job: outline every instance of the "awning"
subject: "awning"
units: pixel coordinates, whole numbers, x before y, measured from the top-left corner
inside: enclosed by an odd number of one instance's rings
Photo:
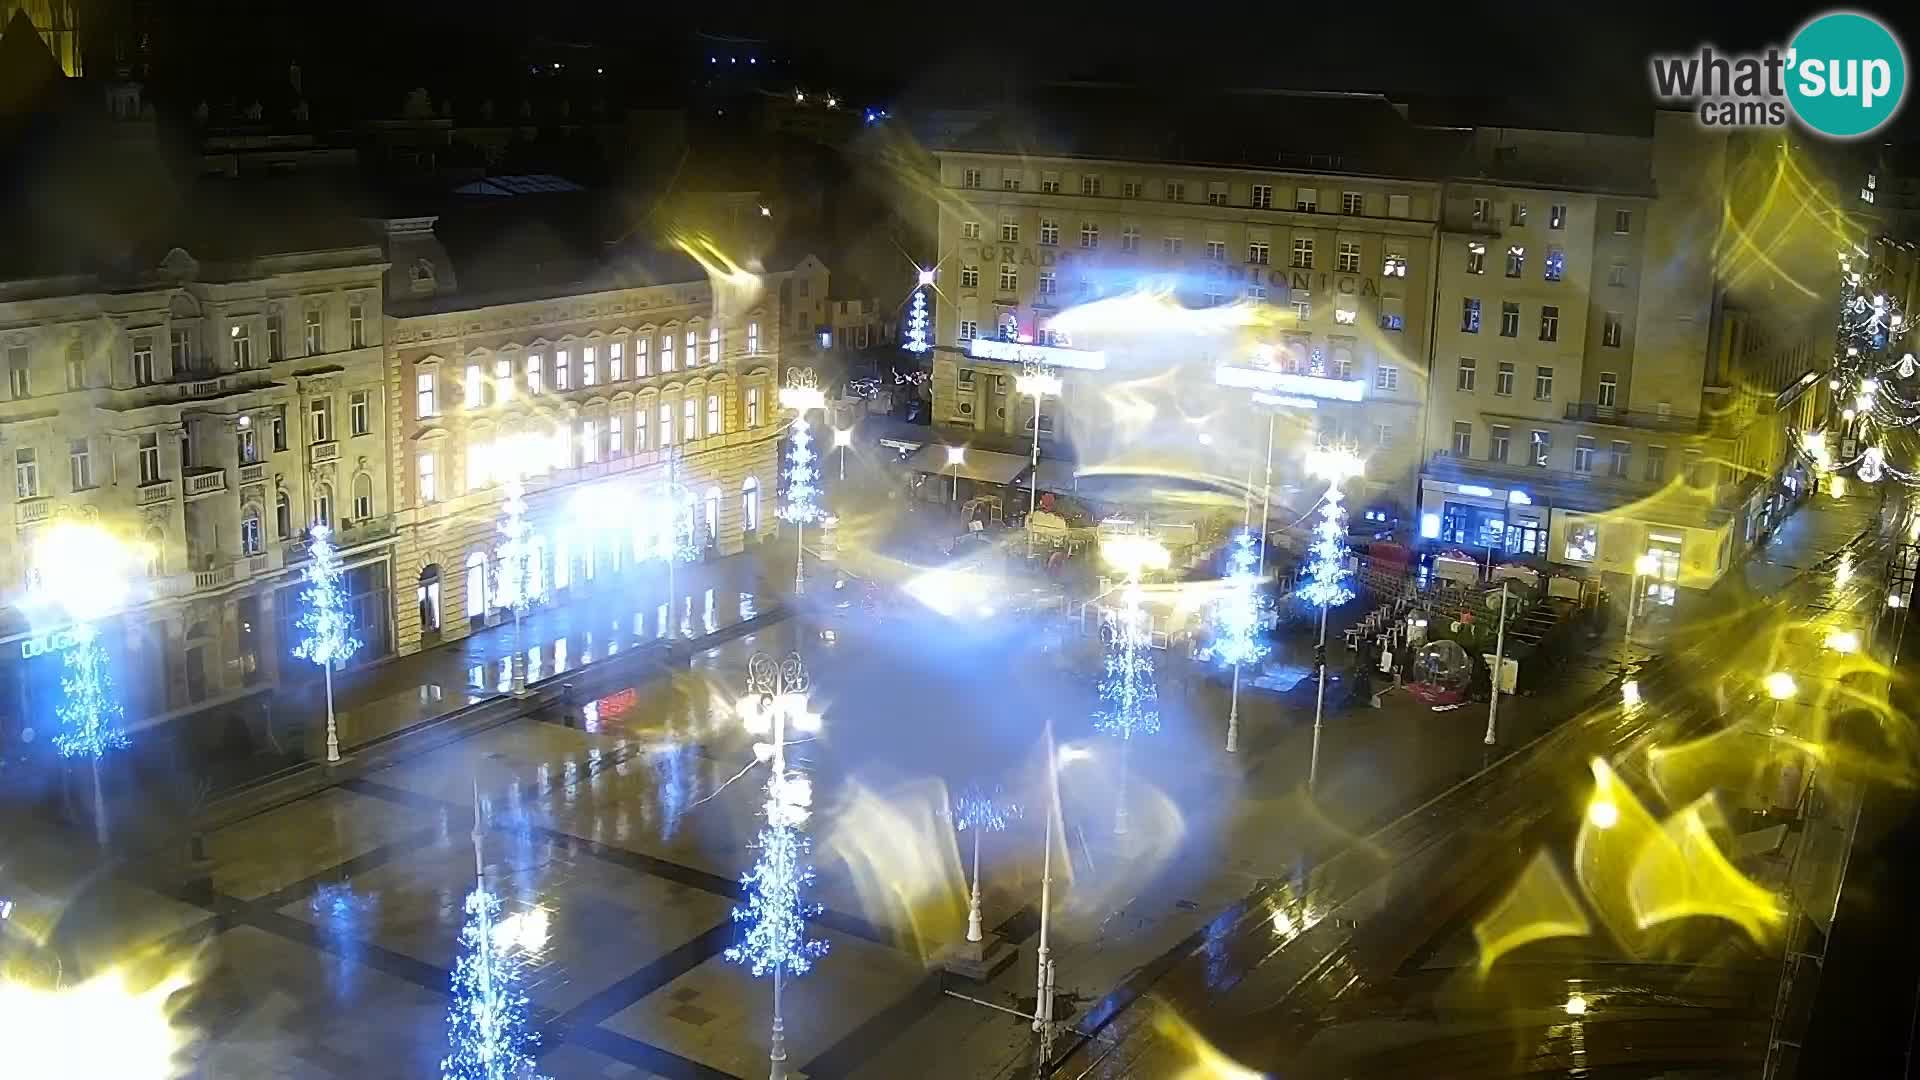
[[[1037,471],[1031,471],[1020,476],[1018,486],[1025,487],[1033,486],[1033,481],[1036,474],[1038,490],[1060,494],[1069,494],[1075,491],[1077,462],[1043,458],[1038,465]]]
[[[948,464],[948,449],[945,444],[935,443],[924,446],[908,459],[908,468],[914,472],[953,476],[981,482],[1003,485],[1011,483],[1028,465],[1026,457],[968,448],[963,461],[956,466]]]

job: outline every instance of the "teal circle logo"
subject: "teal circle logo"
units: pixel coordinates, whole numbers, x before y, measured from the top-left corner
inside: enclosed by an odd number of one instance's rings
[[[1901,43],[1885,25],[1869,15],[1842,11],[1819,15],[1804,25],[1792,39],[1785,87],[1789,103],[1803,124],[1815,132],[1837,138],[1851,138],[1870,134],[1886,124],[1899,110],[1905,91],[1905,58]]]

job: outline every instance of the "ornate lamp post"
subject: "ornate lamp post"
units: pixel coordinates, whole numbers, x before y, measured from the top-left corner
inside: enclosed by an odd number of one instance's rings
[[[1033,397],[1033,435],[1029,474],[1030,500],[1028,528],[1028,555],[1033,554],[1033,532],[1031,518],[1037,506],[1037,471],[1042,400],[1048,396],[1059,396],[1063,386],[1061,378],[1044,362],[1028,361],[1023,364],[1023,373],[1016,380],[1016,391]]]
[[[780,407],[795,411],[787,474],[787,499],[779,515],[796,526],[796,593],[804,590],[804,526],[821,516],[816,482],[817,471],[814,465],[817,456],[813,450],[806,415],[809,410],[826,408],[824,396],[810,368],[790,368],[779,396]]]

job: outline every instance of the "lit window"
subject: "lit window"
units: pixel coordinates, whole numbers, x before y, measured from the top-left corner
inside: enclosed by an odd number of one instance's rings
[[[623,380],[624,354],[624,342],[613,342],[608,345],[607,357],[608,377],[609,382],[617,382]]]
[[[1473,242],[1467,245],[1467,260],[1466,271],[1471,274],[1480,274],[1484,273],[1486,247],[1483,243]]]
[[[1464,298],[1461,331],[1467,333],[1478,333],[1480,329],[1481,317],[1481,304],[1478,298]]]
[[[480,365],[470,364],[466,366],[463,387],[463,407],[467,409],[480,408],[484,402],[484,379]]]
[[[436,497],[435,471],[436,467],[435,458],[432,453],[422,453],[417,458],[417,493],[420,503],[430,503],[435,501]]]
[[[706,433],[710,436],[722,434],[724,430],[722,423],[721,400],[720,396],[716,394],[709,394],[706,400]]]
[[[562,349],[555,351],[553,371],[553,386],[556,391],[565,391],[571,388],[570,356],[568,350]]]
[[[1590,524],[1573,524],[1568,529],[1564,558],[1572,561],[1591,562],[1596,558],[1597,552],[1598,526]]]
[[[746,392],[746,405],[745,418],[746,426],[750,428],[758,427],[760,423],[760,391],[758,387],[749,387]]]
[[[1508,248],[1506,268],[1506,276],[1510,278],[1517,278],[1522,276],[1525,258],[1525,252],[1522,246],[1515,245]]]
[[[760,336],[759,325],[757,321],[749,321],[747,325],[747,352],[751,355],[757,355],[760,350]]]
[[[598,377],[596,349],[591,346],[583,348],[581,356],[582,384],[585,388],[597,385]]]
[[[537,353],[530,353],[527,357],[525,363],[525,374],[528,393],[534,395],[542,394],[543,390],[542,356]]]
[[[649,449],[648,435],[649,417],[647,407],[643,405],[637,408],[634,413],[634,453],[640,453]]]
[[[416,416],[422,419],[433,417],[437,414],[435,373],[430,370],[416,374]]]
[[[708,333],[708,364],[719,364],[721,357],[721,329],[716,325],[710,327]]]
[[[1544,262],[1544,278],[1550,282],[1557,282],[1563,279],[1565,268],[1565,253],[1562,249],[1550,248]]]
[[[1550,207],[1548,225],[1550,229],[1558,230],[1565,228],[1568,207],[1564,204],[1555,204]]]

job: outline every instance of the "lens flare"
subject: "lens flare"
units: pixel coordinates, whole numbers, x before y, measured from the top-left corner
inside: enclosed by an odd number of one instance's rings
[[[185,1043],[184,1033],[173,1025],[169,998],[190,982],[183,972],[175,972],[142,990],[131,987],[126,972],[114,968],[73,987],[56,990],[12,982],[0,983],[0,1040],[10,1076],[94,1078],[118,1080],[162,1080],[183,1074],[175,1057]]]
[[[1586,937],[1593,929],[1572,886],[1547,852],[1537,853],[1508,892],[1474,923],[1473,932],[1479,950],[1478,969],[1483,979],[1500,958],[1532,942],[1561,937]]]
[[[1218,1050],[1181,1017],[1165,1005],[1161,1005],[1154,1014],[1153,1028],[1160,1038],[1173,1046],[1184,1061],[1184,1067],[1178,1073],[1170,1074],[1172,1080],[1265,1080],[1264,1074],[1241,1065]]]

